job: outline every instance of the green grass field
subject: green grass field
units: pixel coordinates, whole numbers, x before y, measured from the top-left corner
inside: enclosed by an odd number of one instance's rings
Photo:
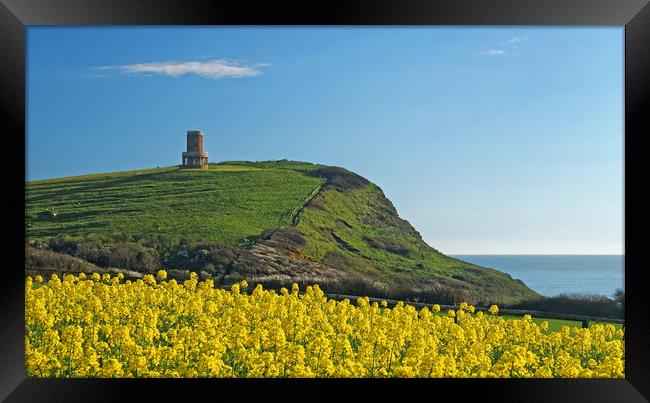
[[[119,233],[148,235],[165,234],[175,238],[185,237],[197,240],[216,241],[233,245],[241,244],[244,239],[258,235],[265,229],[289,224],[289,213],[324,180],[301,173],[315,167],[311,164],[256,164],[232,163],[212,165],[207,170],[181,169],[175,167],[92,175],[28,182],[26,195],[27,237],[31,240],[43,240],[62,233],[74,236],[85,236],[92,233],[111,234]],[[55,218],[42,213],[47,211],[56,212]]]

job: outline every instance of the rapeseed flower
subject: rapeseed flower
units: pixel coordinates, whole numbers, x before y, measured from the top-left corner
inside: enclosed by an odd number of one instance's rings
[[[46,282],[39,276],[25,279],[25,364],[28,377],[593,377],[624,377],[624,330],[610,325],[595,324],[589,329],[563,327],[560,331],[549,332],[547,321],[537,325],[528,314],[522,319],[506,320],[498,315],[497,305],[490,306],[488,316],[463,302],[458,309],[440,313],[440,305],[419,309],[403,301],[388,309],[386,301],[370,303],[367,296],[356,301],[327,299],[317,285],[307,287],[303,295],[295,283],[290,292],[283,287],[279,294],[256,285],[251,293],[241,293],[249,285],[244,281],[233,284],[230,290],[214,288],[213,280],[198,281],[196,273],[181,284],[158,271],[156,278],[149,273],[139,280],[122,282],[122,277],[103,277],[94,272],[90,277],[66,275],[63,282],[55,274]]]

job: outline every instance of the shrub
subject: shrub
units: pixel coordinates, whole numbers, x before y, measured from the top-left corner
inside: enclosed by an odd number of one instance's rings
[[[125,268],[131,268],[135,267],[136,258],[141,250],[139,245],[128,243],[123,242],[118,244],[110,253],[108,256],[108,265],[111,266]]]
[[[326,187],[334,188],[339,191],[342,191],[359,188],[369,184],[368,180],[358,175],[343,168],[337,167],[325,167],[314,170],[314,175],[324,177],[326,180]]]
[[[60,253],[50,250],[39,249],[26,245],[25,252],[25,269],[48,269],[75,272],[90,272],[98,270],[96,266],[86,261],[66,254]]]
[[[617,304],[621,311],[622,312],[624,312],[625,298],[625,294],[624,290],[620,289],[617,289],[612,296],[612,297]]]
[[[589,316],[613,318],[623,318],[623,307],[616,301],[605,296],[599,295],[577,294],[560,294],[562,295],[551,297],[543,297],[538,299],[525,301],[515,304],[507,306],[508,308],[519,309],[528,309],[549,312],[575,314]]]

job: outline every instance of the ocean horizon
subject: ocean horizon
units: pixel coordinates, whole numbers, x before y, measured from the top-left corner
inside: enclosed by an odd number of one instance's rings
[[[450,255],[450,256],[475,264],[507,273],[516,279],[520,279],[529,287],[540,294],[546,296],[556,296],[560,294],[596,294],[610,297],[618,289],[624,289],[624,255],[466,255]]]

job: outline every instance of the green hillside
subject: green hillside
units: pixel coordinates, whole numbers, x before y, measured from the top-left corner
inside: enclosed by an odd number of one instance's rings
[[[217,284],[225,285],[244,278],[270,286],[285,286],[294,281],[305,284],[317,282],[330,292],[354,292],[385,297],[410,298],[440,302],[462,299],[472,302],[511,303],[537,297],[527,286],[506,274],[445,256],[425,243],[411,224],[402,219],[378,186],[345,169],[284,160],[263,162],[236,161],[210,165],[209,170],[189,170],[173,167],[27,182],[27,241],[36,248],[49,249],[48,253],[64,253],[103,267],[120,267],[141,271],[152,271],[159,267],[193,270],[214,278]],[[29,261],[34,265],[50,266],[41,253]]]
[[[259,235],[263,230],[289,224],[289,212],[324,180],[301,173],[317,167],[309,164],[292,164],[279,162],[258,165],[234,163],[211,165],[209,170],[165,168],[92,175],[29,182],[27,188],[27,237],[33,240],[44,240],[61,233],[76,236],[84,236],[92,233],[111,234],[117,237],[122,233],[148,236],[160,233],[176,238],[183,236],[197,240],[216,241],[238,246],[245,239]]]

